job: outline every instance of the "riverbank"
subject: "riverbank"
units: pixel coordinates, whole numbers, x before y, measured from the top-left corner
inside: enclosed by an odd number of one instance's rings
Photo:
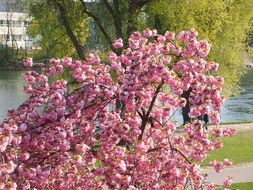
[[[0,62],[0,71],[21,71],[25,69],[24,64],[23,66],[23,62],[24,61],[20,60],[19,61],[6,64],[6,63],[4,64]],[[50,59],[35,59],[37,60],[33,60],[33,68],[35,68],[35,69],[40,67],[44,64],[50,61],[48,60]]]
[[[0,70],[3,71],[20,71],[24,69],[24,67],[22,63],[23,62],[19,62],[19,63],[2,64],[0,62]]]

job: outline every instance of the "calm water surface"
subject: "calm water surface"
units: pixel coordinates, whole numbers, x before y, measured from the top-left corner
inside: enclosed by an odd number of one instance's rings
[[[253,69],[251,69],[243,78],[241,81],[241,86],[243,90],[240,95],[235,97],[231,97],[229,100],[225,101],[225,103],[222,110],[221,116],[222,121],[224,122],[249,121],[253,121]]]
[[[10,109],[15,108],[27,99],[27,96],[23,92],[24,81],[21,75],[21,72],[19,71],[0,71],[0,121],[2,121],[6,116],[6,111]]]
[[[244,90],[239,96],[233,97],[227,100],[226,101],[221,114],[221,118],[223,122],[249,121],[253,121],[253,68],[245,76],[242,80],[241,85]],[[28,98],[23,92],[23,88],[24,82],[21,75],[21,72],[17,71],[0,71],[0,121],[2,121],[6,116],[5,112],[9,109],[15,108],[23,102]],[[180,121],[181,119],[180,113],[176,115],[178,115],[176,118],[180,117]]]

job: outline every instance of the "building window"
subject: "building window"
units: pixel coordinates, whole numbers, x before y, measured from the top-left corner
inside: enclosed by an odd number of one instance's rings
[[[21,21],[19,20],[9,20],[11,21],[7,20],[0,20],[0,28],[2,26],[3,27],[7,27],[9,22],[10,24],[10,26],[13,27],[21,27]]]
[[[4,41],[10,41],[10,35],[8,34],[4,34],[3,37]]]
[[[12,40],[17,41],[22,41],[22,35],[12,35]]]
[[[12,20],[11,22],[11,26],[14,27],[21,27],[21,21],[17,20]]]
[[[4,27],[7,26],[7,21],[5,20],[0,20],[0,26]]]
[[[28,21],[24,21],[24,27],[28,27]]]
[[[0,20],[0,26],[4,26],[4,20]]]

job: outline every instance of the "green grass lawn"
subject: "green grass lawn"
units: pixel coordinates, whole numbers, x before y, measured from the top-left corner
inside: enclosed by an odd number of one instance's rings
[[[253,182],[248,182],[250,183],[241,183],[233,184],[230,189],[234,190],[238,189],[243,190],[253,190]]]
[[[205,163],[209,163],[211,160],[215,159],[220,161],[224,159],[225,158],[232,160],[234,164],[253,162],[253,130],[249,130],[251,131],[239,132],[236,136],[232,137],[224,138],[223,140],[224,144],[223,148],[214,151],[210,154],[205,162]]]

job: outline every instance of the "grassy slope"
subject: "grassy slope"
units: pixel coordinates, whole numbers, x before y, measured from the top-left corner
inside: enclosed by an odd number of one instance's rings
[[[220,161],[224,159],[224,158],[228,158],[234,162],[234,164],[253,162],[253,130],[249,131],[247,131],[238,133],[236,136],[228,138],[224,138],[223,140],[224,144],[224,147],[218,150],[213,151],[209,156],[205,163],[207,163],[211,160],[215,159]]]
[[[243,183],[233,184],[231,188],[233,190],[239,189],[242,190],[253,190],[253,182],[248,182],[250,183]]]

